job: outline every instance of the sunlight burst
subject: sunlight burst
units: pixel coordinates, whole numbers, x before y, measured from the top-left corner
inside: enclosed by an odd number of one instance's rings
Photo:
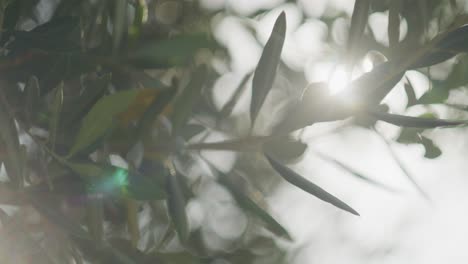
[[[340,92],[344,89],[345,89],[349,82],[349,77],[350,77],[347,71],[341,66],[339,66],[335,68],[335,69],[330,75],[328,82],[328,87],[331,94],[336,94]]]

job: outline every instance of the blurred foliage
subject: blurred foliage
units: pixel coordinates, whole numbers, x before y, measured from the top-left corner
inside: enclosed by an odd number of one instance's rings
[[[281,97],[280,102],[271,102],[274,93],[287,88],[274,86],[283,72],[295,73],[281,59],[287,32],[287,14],[282,12],[278,15],[255,70],[246,74],[221,109],[217,109],[212,96],[216,80],[230,70],[228,49],[216,41],[211,22],[233,10],[204,10],[197,1],[167,0],[5,0],[0,2],[1,47],[0,60],[0,157],[6,177],[0,184],[0,204],[14,206],[12,210],[0,209],[0,263],[154,263],[288,263],[285,243],[295,239],[270,211],[265,198],[276,188],[281,179],[342,210],[359,215],[351,206],[286,166],[301,158],[308,147],[295,132],[316,123],[345,120],[344,125],[359,126],[378,133],[377,124],[382,121],[401,127],[398,138],[386,141],[391,152],[391,144],[419,144],[425,147],[425,158],[436,158],[443,153],[427,132],[435,127],[464,126],[468,121],[438,119],[427,104],[438,104],[465,112],[468,106],[447,101],[451,92],[462,89],[468,82],[467,74],[468,28],[466,15],[460,12],[463,1],[356,0],[349,24],[345,54],[346,68],[350,71],[370,53],[381,54],[372,61],[373,69],[361,75],[335,96],[328,94],[325,83],[310,83],[294,98]],[[417,117],[390,113],[382,101],[399,82],[404,83],[408,100],[407,109],[422,106],[424,113]],[[388,44],[380,43],[368,28],[370,15],[375,12],[388,12]],[[432,88],[419,97],[405,72],[415,70],[430,78]],[[320,157],[352,175],[379,188],[388,189],[385,185],[371,179],[332,157],[316,153]],[[431,67],[450,62],[451,68],[446,79],[431,78]],[[251,93],[251,107],[236,115],[233,111],[245,91]],[[212,151],[234,151],[234,165],[225,167],[228,161],[215,158]],[[336,14],[319,18],[328,25],[347,14]],[[424,194],[402,165],[395,153],[391,155],[416,187]],[[244,20],[261,18],[272,10],[260,10]],[[407,36],[400,38],[400,22],[407,22]],[[273,106],[287,105],[278,116]],[[224,136],[213,141],[213,134]]]

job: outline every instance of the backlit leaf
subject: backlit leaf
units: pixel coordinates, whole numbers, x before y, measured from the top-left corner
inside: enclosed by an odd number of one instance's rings
[[[178,234],[179,240],[183,243],[187,241],[189,236],[189,230],[187,217],[185,208],[186,206],[186,201],[182,191],[179,184],[178,179],[175,175],[169,175],[167,178],[167,190],[168,194],[167,203],[169,214],[173,222]]]
[[[353,12],[351,19],[351,24],[348,35],[348,45],[347,49],[349,58],[349,64],[353,66],[356,54],[358,48],[368,20],[369,14],[370,0],[355,0]]]
[[[281,176],[287,181],[297,187],[320,199],[337,207],[343,210],[355,215],[359,215],[359,213],[345,203],[308,180],[293,171],[280,163],[273,158],[266,154],[265,156],[271,165],[278,173]]]
[[[280,59],[286,32],[286,16],[284,12],[282,12],[277,19],[275,23],[271,34],[265,46],[256,69],[254,75],[252,85],[252,96],[250,110],[251,123],[254,124],[256,118],[271,88],[275,78]]]
[[[237,186],[237,184],[231,180],[228,175],[223,174],[218,177],[219,182],[225,186],[232,194],[239,205],[241,207],[250,212],[254,215],[260,219],[265,223],[267,228],[275,234],[279,236],[284,237],[289,240],[292,240],[291,236],[285,228],[279,223],[264,209],[253,200],[247,193]],[[237,173],[235,176],[240,177]]]
[[[367,113],[373,116],[379,120],[399,126],[407,127],[426,128],[430,128],[451,126],[455,126],[464,124],[468,124],[468,121],[456,121],[440,119],[436,119],[415,117],[399,115],[395,114],[391,114],[383,112],[371,110],[368,110]]]
[[[5,101],[1,100],[0,103],[0,144],[7,153],[4,157],[3,162],[9,178],[18,188],[21,184],[19,181],[22,170],[20,166],[21,164],[21,155],[18,134],[14,119],[10,114],[7,106]]]

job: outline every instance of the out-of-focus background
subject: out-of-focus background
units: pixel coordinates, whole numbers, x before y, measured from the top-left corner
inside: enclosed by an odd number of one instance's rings
[[[353,105],[353,97],[346,94],[352,82],[387,61],[417,53],[427,43],[468,23],[468,0],[362,0],[360,5],[351,0],[159,0],[77,1],[41,0],[20,1],[7,1],[1,6],[3,18],[1,78],[6,90],[1,94],[0,122],[16,121],[0,129],[4,132],[14,127],[25,155],[23,166],[28,169],[15,188],[10,157],[13,146],[5,142],[12,134],[1,134],[2,184],[0,191],[2,219],[1,258],[7,263],[30,263],[36,254],[47,263],[115,263],[111,255],[123,263],[439,263],[468,263],[468,208],[468,140],[466,127],[406,128],[359,116],[306,125],[273,143],[265,143],[264,150],[275,155],[286,166],[345,202],[361,215],[355,216],[322,201],[282,179],[266,160],[259,147],[262,136],[274,134],[283,122],[297,118],[290,110],[299,104],[307,115],[321,116],[320,100],[304,103],[306,89],[329,96],[344,105]],[[437,63],[409,69],[378,106],[393,114],[456,120],[468,120],[468,62],[464,46]],[[67,186],[85,172],[66,162],[84,162],[88,165],[104,164],[158,177],[156,187],[165,189],[166,196],[157,196],[151,186],[149,198],[141,198],[142,186],[133,187],[131,177],[116,187],[126,191],[104,191],[98,196],[86,189],[76,194]],[[268,41],[275,36],[274,26],[283,11],[286,19],[285,38],[273,83],[252,128],[252,83]],[[129,90],[140,91],[133,102],[120,101],[101,103],[103,99]],[[357,46],[350,48],[350,28],[359,20],[364,22]],[[55,22],[64,17],[76,18],[78,30],[69,37],[67,27]],[[176,176],[182,188],[162,184],[159,179]],[[56,33],[72,40],[73,45],[61,38],[50,41],[67,45],[50,48],[49,40]],[[23,203],[16,193],[40,197],[39,203]],[[139,131],[146,115],[155,112],[144,136]],[[87,245],[77,233],[76,228],[90,234],[95,244]],[[160,109],[155,102],[171,89],[175,91]],[[98,114],[125,103],[129,106],[109,116]],[[104,87],[100,96],[88,95],[97,87]],[[197,85],[202,77],[199,94],[189,94]],[[112,126],[112,121],[126,119],[125,125]],[[357,8],[368,7],[360,20]],[[460,30],[461,43],[467,38],[464,30]],[[127,260],[116,249],[133,258],[134,262]],[[99,127],[86,132],[86,125]],[[27,65],[38,56],[39,63]],[[94,140],[80,138],[85,133]],[[57,191],[47,189],[57,183]]]
[[[466,171],[468,167],[466,161],[467,145],[465,128],[437,129],[425,132],[442,150],[442,155],[432,159],[424,158],[424,146],[415,144],[387,143],[375,131],[352,126],[328,134],[326,126],[304,128],[299,137],[310,146],[300,161],[294,165],[294,169],[350,203],[362,215],[358,218],[342,213],[288,184],[281,184],[267,197],[273,212],[289,231],[296,241],[284,245],[291,257],[289,263],[438,263],[442,262],[463,263],[468,260],[466,248],[468,230],[464,224],[468,218],[465,204],[468,200]],[[265,42],[277,15],[282,11],[286,11],[288,28],[282,58],[285,65],[298,73],[288,80],[276,80],[277,85],[289,86],[291,90],[301,89],[302,82],[296,80],[304,77],[306,82],[327,81],[331,94],[346,86],[346,74],[344,70],[347,34],[355,1],[254,1],[207,1],[200,1],[207,9],[224,10],[213,21],[215,36],[227,47],[232,58],[229,72],[219,78],[215,87],[214,96],[221,106],[227,88],[240,81],[242,74],[255,68],[261,52],[261,44]],[[406,109],[407,101],[403,79],[384,100],[395,113],[421,113],[429,110],[445,117],[463,117],[461,113],[436,105]],[[454,60],[434,66],[429,71],[410,71],[406,72],[419,98],[432,87],[430,77],[438,80],[446,78],[453,66]],[[374,10],[369,17],[366,33],[382,45],[388,46],[388,10]],[[380,189],[359,180],[335,164],[325,162],[315,155],[315,151],[334,157],[361,173],[391,186],[395,192]],[[427,200],[415,190],[392,155],[392,151],[428,196]],[[400,130],[391,125],[378,122],[375,127],[389,140],[397,138]],[[449,99],[454,102],[466,100],[466,88],[461,86],[450,93]],[[467,11],[466,1],[454,1],[457,8],[452,14],[462,15]],[[372,64],[365,56],[360,65],[362,72],[369,71]],[[407,30],[406,21],[402,18],[399,37],[404,40]],[[450,1],[440,1],[441,9],[450,9]],[[435,25],[437,19],[452,19],[456,16],[432,18]],[[257,16],[251,15],[264,9],[272,9]]]

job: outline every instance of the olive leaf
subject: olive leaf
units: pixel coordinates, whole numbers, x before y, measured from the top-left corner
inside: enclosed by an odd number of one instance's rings
[[[128,62],[136,67],[143,68],[165,68],[184,64],[190,60],[195,54],[199,50],[203,48],[207,48],[209,49],[217,47],[217,44],[205,34],[198,33],[194,34],[178,35],[171,38],[165,39],[155,42],[151,42],[128,53],[126,60]]]
[[[188,240],[189,234],[189,230],[187,217],[185,209],[186,205],[186,201],[177,178],[175,175],[170,174],[167,178],[167,187],[166,185],[168,196],[167,201],[167,205],[169,212],[171,218],[177,231],[179,239],[183,244]]]
[[[0,146],[6,151],[7,155],[4,156],[3,162],[10,181],[14,183],[18,187],[23,184],[19,181],[22,172],[21,165],[21,154],[18,133],[14,119],[10,114],[8,107],[4,101],[5,100],[0,100]]]
[[[351,24],[348,35],[347,51],[348,57],[349,55],[348,62],[349,65],[353,65],[356,56],[357,48],[359,47],[361,39],[367,24],[370,4],[371,0],[356,0],[354,6],[353,13],[351,19]]]
[[[279,223],[264,209],[259,205],[243,190],[231,179],[229,175],[226,175],[218,171],[221,175],[218,177],[218,181],[223,185],[231,192],[239,206],[250,212],[254,215],[260,219],[265,223],[267,228],[277,235],[285,238],[292,241],[292,238],[286,229]],[[237,172],[235,177],[242,177]]]
[[[102,138],[111,128],[113,126],[114,118],[118,113],[124,112],[133,101],[139,91],[136,90],[127,90],[114,93],[114,94],[101,98],[92,108],[84,118],[76,139],[67,157],[71,157],[80,152],[85,150]]]
[[[250,110],[250,115],[252,127],[263,104],[271,88],[275,78],[278,65],[280,61],[282,48],[284,43],[286,31],[286,16],[283,11],[278,17],[275,23],[271,34],[265,46],[254,74],[252,85],[252,96]]]
[[[281,176],[290,183],[314,196],[343,210],[355,215],[359,215],[359,213],[342,201],[324,190],[320,187],[301,176],[277,161],[272,157],[265,153],[265,157],[266,157],[270,164],[278,173]]]
[[[456,126],[466,124],[468,123],[468,121],[458,121],[441,119],[431,118],[425,118],[406,116],[377,111],[371,109],[367,109],[366,113],[374,117],[379,120],[398,126],[408,127],[427,128],[431,128],[451,126]]]
[[[186,124],[190,115],[195,104],[201,96],[202,90],[204,86],[207,76],[208,72],[206,66],[201,65],[194,71],[191,77],[192,78],[188,85],[184,89],[181,93],[176,100],[174,104],[174,111],[172,117],[172,124],[173,134],[176,135],[179,133],[182,126]]]
[[[57,89],[55,93],[54,99],[52,105],[51,116],[49,124],[49,126],[50,140],[49,138],[51,149],[55,149],[55,145],[56,141],[58,126],[59,128],[59,123],[60,115],[62,110],[64,93],[63,88],[63,82]]]

